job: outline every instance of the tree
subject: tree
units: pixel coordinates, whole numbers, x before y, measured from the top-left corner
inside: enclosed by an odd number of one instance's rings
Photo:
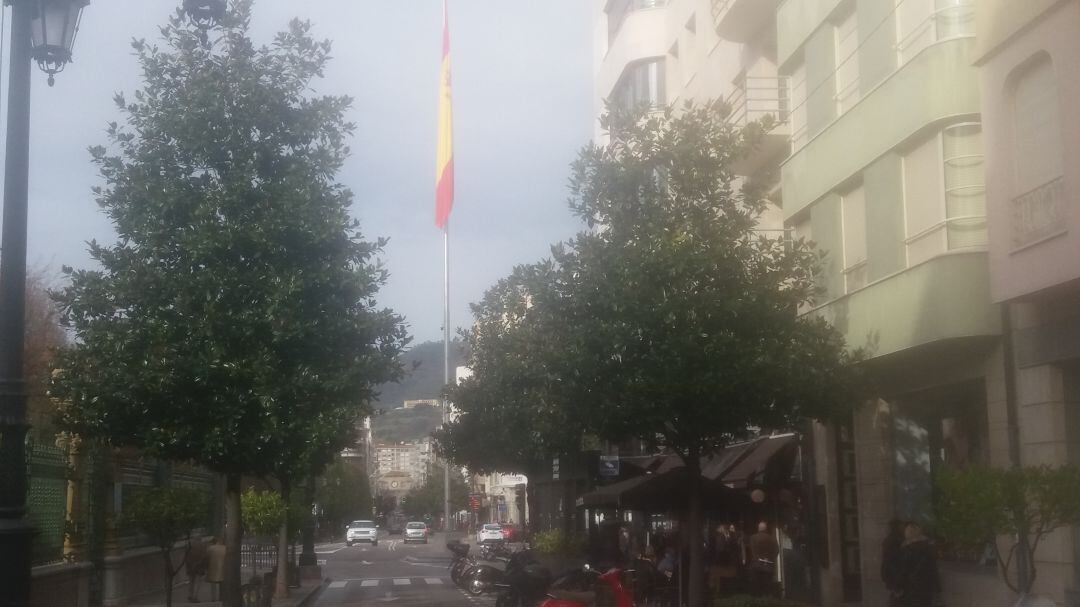
[[[445,474],[442,466],[435,466],[428,475],[424,484],[409,491],[401,501],[401,508],[407,516],[419,518],[429,515],[436,518],[444,514],[444,482]],[[467,503],[469,490],[459,470],[452,468],[450,478],[450,505],[452,513],[465,508]]]
[[[322,508],[324,518],[332,530],[340,530],[343,525],[353,520],[371,517],[373,502],[369,482],[363,470],[344,461],[338,460],[329,466],[319,480],[316,487],[316,501]]]
[[[516,267],[511,274],[488,290],[481,301],[471,305],[475,323],[463,335],[469,355],[468,363],[473,375],[450,389],[450,397],[457,412],[456,418],[435,433],[440,453],[474,473],[501,472],[538,475],[556,456],[579,447],[582,437],[581,426],[574,420],[575,410],[563,382],[555,381],[552,371],[560,368],[561,344],[550,336],[559,334],[559,318],[551,314],[551,307],[536,304],[549,301],[556,287],[557,269],[550,261]],[[530,510],[536,511],[536,492],[529,489]]]
[[[756,231],[767,204],[757,183],[739,180],[733,165],[755,145],[760,125],[739,129],[728,121],[729,108],[720,101],[661,112],[610,112],[601,119],[611,138],[607,145],[586,147],[574,164],[570,183],[572,211],[591,228],[553,252],[560,274],[552,296],[532,302],[559,318],[548,338],[558,343],[563,357],[549,360],[559,382],[567,384],[587,427],[606,439],[638,438],[680,455],[690,476],[687,525],[693,531],[701,527],[701,460],[733,441],[751,436],[759,429],[790,428],[805,418],[828,420],[857,402],[856,357],[847,350],[842,336],[818,315],[796,313],[814,298],[820,257],[809,242]],[[690,541],[690,605],[702,606],[702,543]]]
[[[172,558],[172,552],[179,541],[186,540],[185,558],[191,547],[191,532],[207,522],[211,504],[206,495],[193,489],[183,488],[154,488],[138,494],[124,507],[123,520],[125,524],[143,533],[159,551],[163,560],[165,589],[171,589],[176,575],[184,563],[184,558],[174,568]],[[172,592],[166,592],[166,607],[172,607]]]
[[[937,475],[936,531],[949,542],[981,551],[990,546],[1006,583],[1013,591],[1023,596],[1030,594],[1037,576],[1035,554],[1041,541],[1055,529],[1080,523],[1080,468],[1067,465],[1054,468],[1044,466],[1001,469],[984,466],[974,466],[959,470],[944,470]],[[1003,552],[1001,545],[1004,540],[1010,546]],[[1015,570],[1015,581],[1009,577],[1011,568]]]
[[[93,190],[120,237],[112,246],[90,243],[90,254],[101,270],[68,270],[70,284],[57,295],[64,322],[77,336],[77,344],[59,357],[53,393],[66,404],[60,415],[65,426],[85,435],[105,437],[116,445],[139,447],[160,458],[194,461],[226,475],[227,560],[224,604],[239,606],[240,475],[275,476],[284,485],[319,470],[346,442],[359,417],[370,414],[376,387],[402,373],[398,357],[408,339],[401,319],[391,311],[376,308],[375,295],[388,276],[376,259],[385,241],[365,241],[349,212],[352,194],[333,179],[348,153],[346,139],[354,129],[344,118],[351,100],[342,96],[310,96],[313,79],[320,76],[329,56],[329,43],[313,40],[308,23],[295,21],[268,46],[255,46],[248,36],[252,0],[235,0],[222,23],[222,38],[210,43],[178,12],[162,30],[161,46],[137,40],[133,45],[145,79],[131,101],[119,94],[115,102],[126,120],[108,126],[109,145],[90,150],[106,185]]]
[[[59,310],[49,294],[55,277],[44,266],[28,270],[25,294],[26,317],[25,326],[24,365],[28,399],[28,419],[37,436],[52,442],[52,427],[55,407],[47,393],[48,382],[53,366],[53,360],[58,350],[67,344],[67,336],[60,322]]]

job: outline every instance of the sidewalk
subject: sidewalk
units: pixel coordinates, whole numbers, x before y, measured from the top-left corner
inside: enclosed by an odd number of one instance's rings
[[[323,585],[323,580],[302,580],[300,587],[290,588],[290,597],[283,599],[273,599],[272,607],[304,607],[313,603],[318,591]],[[180,607],[190,605],[197,605],[201,607],[221,607],[220,601],[210,601],[211,591],[209,584],[205,583],[200,584],[198,597],[200,601],[194,604],[188,601],[188,586],[185,580],[172,588],[173,607]],[[129,600],[128,605],[132,607],[162,607],[166,604],[165,591],[155,593]],[[179,581],[184,576],[176,576]]]

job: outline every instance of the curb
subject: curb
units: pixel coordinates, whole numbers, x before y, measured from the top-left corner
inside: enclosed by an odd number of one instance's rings
[[[321,584],[312,588],[308,595],[299,601],[296,605],[296,607],[308,607],[315,602],[322,593],[322,592],[327,586],[330,581],[330,578],[324,578]]]

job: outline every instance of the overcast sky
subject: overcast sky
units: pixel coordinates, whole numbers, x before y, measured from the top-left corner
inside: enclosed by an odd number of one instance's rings
[[[455,136],[456,198],[451,221],[451,323],[454,328],[470,324],[468,305],[515,265],[546,257],[550,243],[567,238],[580,228],[566,207],[568,165],[590,136],[592,87],[590,3],[585,0],[450,0]],[[257,0],[252,30],[256,41],[267,41],[294,16],[312,20],[316,37],[332,39],[334,58],[318,90],[355,98],[351,119],[359,126],[351,145],[353,152],[339,179],[355,192],[354,212],[367,236],[391,238],[383,256],[392,276],[379,301],[405,316],[417,341],[441,339],[442,287],[442,238],[433,221],[436,108],[442,13],[441,0]],[[158,28],[181,0],[93,0],[85,11],[73,62],[49,89],[44,74],[34,70],[32,111],[29,255],[31,265],[88,267],[85,241],[113,242],[113,230],[92,199],[89,188],[101,182],[89,160],[87,146],[105,143],[105,123],[120,118],[111,99],[116,91],[133,92],[139,85],[139,72],[129,45],[133,37],[156,38]],[[3,112],[6,117],[7,46],[4,51]]]

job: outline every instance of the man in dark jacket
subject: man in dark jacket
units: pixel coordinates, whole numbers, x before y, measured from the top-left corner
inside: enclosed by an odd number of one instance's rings
[[[770,595],[775,594],[774,583],[776,568],[776,560],[779,553],[779,545],[773,533],[769,531],[767,523],[763,521],[758,524],[758,532],[751,536],[750,541],[751,562],[749,567],[754,594],[761,595]]]
[[[900,606],[899,597],[899,586],[902,564],[902,547],[904,540],[904,523],[898,519],[892,519],[889,523],[889,532],[882,544],[881,567],[881,577],[890,594],[889,607],[896,607]]]
[[[932,607],[935,597],[939,595],[941,588],[934,547],[923,533],[921,526],[916,523],[908,523],[905,529],[905,540],[901,550],[901,567],[899,585],[901,607]]]

